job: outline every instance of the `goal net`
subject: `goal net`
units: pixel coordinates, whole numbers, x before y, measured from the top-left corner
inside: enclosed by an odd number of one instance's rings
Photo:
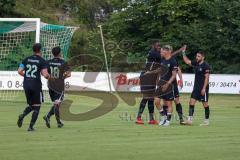
[[[68,51],[74,31],[76,31],[77,27],[54,25],[41,22],[39,18],[0,18],[0,100],[12,100],[17,97],[22,85],[20,81],[16,79],[16,71],[19,65],[23,58],[32,54],[32,45],[37,42],[40,42],[42,45],[42,55],[46,60],[52,58],[51,49],[56,46],[61,46],[62,53],[65,59],[67,58]]]

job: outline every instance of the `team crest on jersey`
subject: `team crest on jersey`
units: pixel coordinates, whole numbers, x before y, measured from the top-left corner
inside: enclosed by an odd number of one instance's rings
[[[168,67],[170,67],[170,64],[167,64]]]
[[[199,68],[199,71],[202,71],[202,68]]]

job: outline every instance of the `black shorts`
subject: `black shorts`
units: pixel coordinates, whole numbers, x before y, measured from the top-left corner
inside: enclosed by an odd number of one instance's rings
[[[38,88],[40,89],[35,88],[25,87],[24,89],[26,98],[27,100],[27,102],[29,105],[40,104],[43,102],[44,102],[42,89]]]
[[[54,101],[58,100],[62,101],[64,97],[64,94],[61,94],[54,91],[50,89],[49,90],[49,94],[52,102],[56,102]]]
[[[164,100],[169,101],[173,101],[175,99],[174,94],[174,86],[173,86],[171,91],[166,94],[163,95],[158,98],[162,98]]]
[[[175,93],[171,92],[165,95],[161,96],[162,99],[168,101],[173,101],[175,99],[174,94]]]
[[[179,96],[179,92],[177,83],[174,83],[174,87],[173,92],[174,98],[178,98]]]
[[[208,102],[209,94],[209,88],[207,88],[205,93],[203,97],[201,94],[201,89],[195,89],[192,91],[191,98],[192,98],[199,101],[204,102]]]

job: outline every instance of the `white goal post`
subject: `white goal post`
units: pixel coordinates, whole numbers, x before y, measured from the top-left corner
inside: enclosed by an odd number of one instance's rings
[[[32,55],[32,45],[35,43],[42,43],[42,56],[47,60],[52,58],[51,49],[56,46],[60,46],[64,58],[66,59],[68,54],[68,50],[70,46],[72,37],[74,33],[79,27],[57,25],[49,24],[41,22],[40,18],[0,18],[0,75],[2,70],[3,74],[10,71],[16,71],[19,64],[23,58]],[[11,83],[1,80],[1,76],[0,76],[0,100],[12,100],[16,96],[19,91],[12,88],[8,88],[6,83]]]
[[[40,18],[0,18],[0,22],[35,22],[36,24],[36,30],[35,28],[36,32],[36,37],[35,42],[38,43],[40,42],[40,27],[41,23]]]

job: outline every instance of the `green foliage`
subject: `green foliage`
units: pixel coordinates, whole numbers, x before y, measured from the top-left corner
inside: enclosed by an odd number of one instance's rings
[[[11,14],[14,10],[14,8],[16,4],[16,0],[0,0],[0,16],[5,16]]]
[[[17,69],[19,65],[25,57],[32,55],[32,45],[34,42],[34,37],[33,39],[34,34],[31,34],[32,38],[28,37],[30,38],[26,39],[16,46],[12,48],[12,49],[5,57],[0,60],[0,70],[9,71],[13,71],[17,70]]]
[[[137,53],[141,52],[143,57],[145,52],[147,52],[149,44],[145,43],[150,39],[159,39],[163,43],[169,43],[176,49],[184,44],[188,45],[189,55],[192,59],[197,51],[202,50],[207,53],[207,60],[211,65],[214,73],[240,73],[239,67],[240,55],[239,51],[240,47],[239,40],[240,34],[239,30],[240,20],[239,10],[240,6],[238,0],[234,0],[230,2],[226,0],[216,0],[212,1],[208,0],[181,0],[183,1],[174,0],[170,1],[166,0],[155,0],[143,1],[143,0],[130,6],[124,11],[113,14],[107,23],[106,26],[108,30],[107,34],[118,40],[125,38],[127,38],[135,42],[135,46],[132,51],[133,53]],[[184,66],[184,70],[186,70],[186,66]]]
[[[21,46],[18,47],[11,52],[7,55],[6,56],[5,58],[1,59],[0,64],[0,70],[7,71],[13,71],[17,70],[17,69],[19,65],[22,61],[24,57],[30,56],[32,54],[31,47]]]
[[[127,40],[134,44],[126,50],[120,50],[117,48],[108,52],[108,59],[117,54],[125,54],[130,61],[143,62],[149,49],[149,45],[152,39],[159,39],[162,44],[170,44],[176,49],[180,47],[184,44],[188,44],[188,56],[193,59],[197,51],[202,50],[207,54],[207,60],[212,67],[213,73],[230,73],[239,74],[240,51],[240,11],[239,13],[240,5],[239,0],[234,0],[230,1],[226,0],[155,0],[85,0],[31,0],[27,1],[23,0],[0,0],[0,15],[4,14],[10,17],[16,15],[20,17],[40,17],[44,22],[58,24],[80,26],[80,30],[75,33],[69,53],[70,57],[81,55],[86,53],[96,55],[103,59],[102,46],[99,31],[97,25],[101,23],[103,26],[104,35],[106,43],[110,41],[118,44],[123,40]],[[103,8],[106,15],[101,21],[95,17]],[[191,72],[187,66],[180,61],[182,67],[185,72]],[[69,16],[68,20],[60,20],[58,15]]]

